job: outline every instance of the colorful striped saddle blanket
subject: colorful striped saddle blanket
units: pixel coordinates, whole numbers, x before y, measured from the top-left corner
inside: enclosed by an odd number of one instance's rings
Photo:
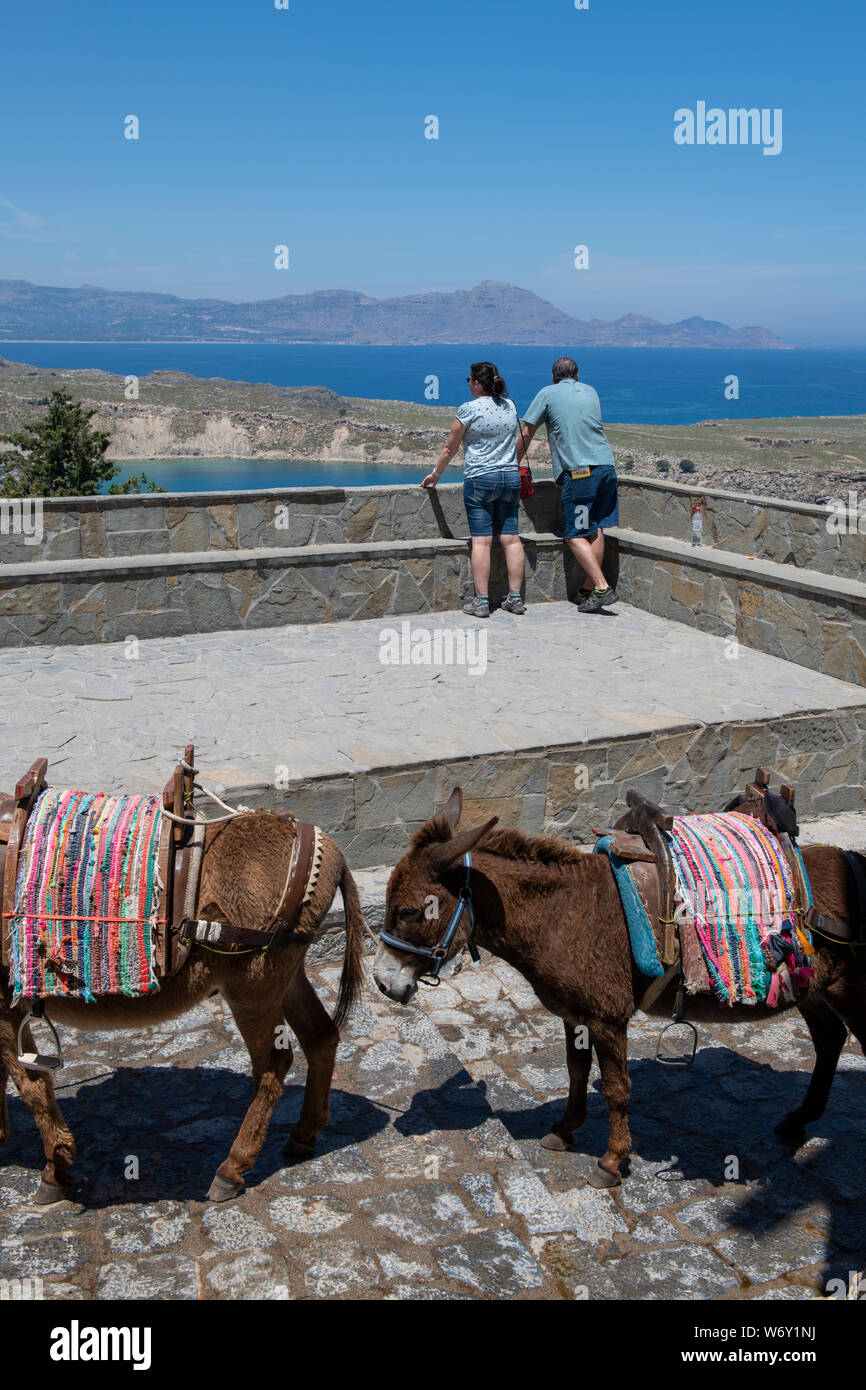
[[[781,1003],[783,998],[792,999],[812,974],[807,961],[812,952],[810,934],[797,923],[795,886],[792,871],[777,838],[753,817],[735,812],[676,817],[668,837],[676,873],[675,919],[680,929],[686,989],[691,993],[712,991],[726,1004]]]
[[[13,999],[67,996],[91,1002],[102,995],[142,996],[159,989],[154,969],[153,939],[160,902],[157,861],[162,817],[161,797],[111,797],[104,794],[48,789],[38,799],[28,821],[20,859],[11,934]]]

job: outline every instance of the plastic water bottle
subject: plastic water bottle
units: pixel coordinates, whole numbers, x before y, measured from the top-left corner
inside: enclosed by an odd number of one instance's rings
[[[692,509],[691,518],[691,543],[693,547],[698,547],[703,545],[702,506],[699,504]]]

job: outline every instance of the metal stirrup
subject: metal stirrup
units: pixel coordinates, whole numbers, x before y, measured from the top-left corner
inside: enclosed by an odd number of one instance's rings
[[[685,994],[683,977],[681,973],[671,1022],[663,1029],[658,1039],[656,1055],[656,1060],[667,1065],[690,1066],[695,1060],[698,1042],[698,1031],[694,1024],[685,1019]],[[680,1025],[691,1030],[692,1035],[691,1044],[691,1053],[685,1052],[678,1055],[672,1054],[664,1055],[662,1051],[663,1042],[667,1033]]]
[[[64,1064],[61,1042],[56,1029],[50,1019],[45,1015],[43,1002],[39,1000],[32,1003],[31,1008],[19,1026],[17,1037],[17,1061],[28,1071],[41,1074],[50,1074],[63,1068]],[[56,1047],[56,1054],[43,1054],[38,1051],[22,1052],[24,1030],[32,1020],[43,1021],[50,1031]]]

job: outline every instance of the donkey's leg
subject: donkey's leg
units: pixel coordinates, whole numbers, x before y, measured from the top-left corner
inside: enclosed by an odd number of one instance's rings
[[[576,1042],[576,1030],[574,1025],[564,1021],[566,1045],[566,1057],[569,1076],[569,1095],[566,1110],[562,1120],[541,1141],[543,1149],[561,1151],[570,1149],[574,1130],[582,1125],[586,1117],[587,1101],[587,1086],[591,1065],[592,1053],[587,1028],[582,1024],[580,1029],[581,1041],[586,1041],[586,1046],[577,1047]]]
[[[253,1097],[227,1158],[219,1167],[208,1194],[209,1200],[224,1201],[239,1194],[244,1189],[244,1173],[254,1165],[263,1144],[273,1109],[281,1093],[285,1077],[292,1063],[293,1053],[285,1038],[282,1007],[279,998],[266,1002],[257,999],[252,1005],[230,995],[224,987],[223,992],[249,1052],[252,1065]]]
[[[817,996],[807,997],[800,1005],[800,1011],[806,1022],[816,1050],[816,1062],[806,1094],[799,1108],[785,1116],[776,1127],[776,1133],[787,1143],[799,1147],[806,1139],[805,1125],[823,1116],[841,1051],[846,1041],[847,1031],[845,1024],[825,1001]]]
[[[17,1089],[23,1102],[34,1118],[42,1139],[46,1162],[34,1201],[41,1205],[58,1201],[67,1197],[70,1180],[69,1171],[75,1156],[74,1138],[64,1122],[55,1098],[53,1080],[49,1075],[28,1072],[17,1060],[17,1021],[11,1013],[0,1010],[0,1075],[2,1079],[3,1102],[0,1106],[4,1116],[0,1125],[0,1140],[6,1137],[5,1079],[7,1071]],[[26,1049],[35,1050],[29,1027],[22,1038]]]
[[[308,1156],[313,1154],[316,1136],[327,1125],[330,1092],[339,1033],[305,974],[302,965],[293,978],[283,1003],[286,1018],[295,1032],[306,1057],[308,1068],[301,1114],[285,1147],[286,1156]]]
[[[623,1181],[618,1167],[631,1151],[632,1146],[627,1111],[630,1089],[627,1052],[627,1026],[594,1019],[590,1025],[590,1034],[600,1066],[603,1091],[609,1108],[610,1122],[608,1149],[589,1177],[590,1184],[600,1189],[619,1185]]]

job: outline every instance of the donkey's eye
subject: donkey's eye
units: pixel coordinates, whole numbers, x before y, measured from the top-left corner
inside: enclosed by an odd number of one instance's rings
[[[423,914],[421,909],[412,907],[404,907],[397,910],[397,916],[402,921],[420,920]]]

